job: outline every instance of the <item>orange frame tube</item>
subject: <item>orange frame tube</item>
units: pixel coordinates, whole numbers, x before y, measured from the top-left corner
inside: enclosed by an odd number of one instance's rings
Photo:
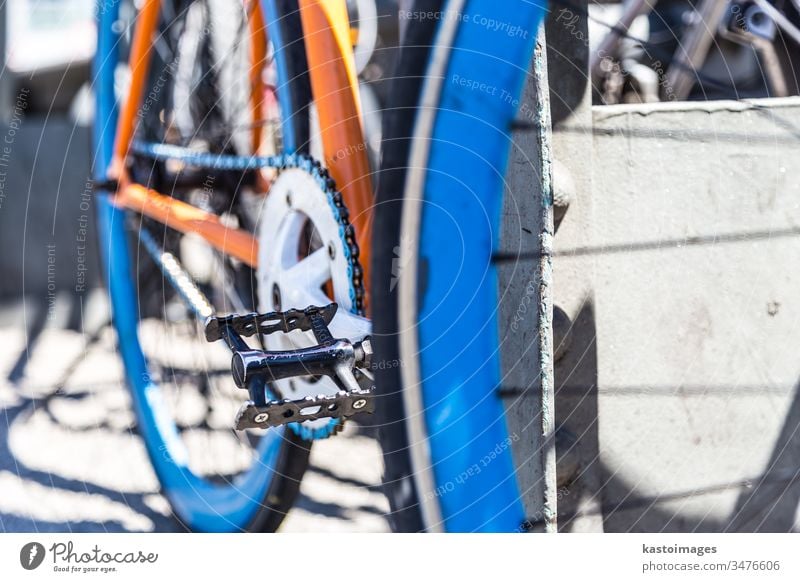
[[[134,133],[139,110],[146,87],[150,65],[152,48],[160,11],[161,0],[146,0],[137,16],[129,60],[129,66],[131,74],[130,87],[128,92],[129,98],[123,103],[118,120],[114,151],[114,159],[110,173],[112,178],[122,179],[125,168],[124,164]]]
[[[262,72],[267,53],[267,47],[266,28],[261,5],[259,0],[250,0],[253,4],[248,22],[249,30],[251,64],[249,74],[249,78],[251,90],[251,106],[253,122],[253,134],[252,149],[253,153],[259,153],[261,143],[264,100],[264,94],[265,88],[262,76]]]
[[[358,85],[353,57],[345,0],[299,0],[300,11],[312,90],[320,121],[322,145],[326,164],[343,196],[356,229],[365,281],[368,286],[369,253],[373,196],[365,140],[361,124]],[[146,0],[137,16],[130,56],[131,82],[128,99],[123,105],[119,117],[115,145],[115,156],[108,175],[121,184],[113,203],[142,213],[179,231],[197,233],[213,246],[253,267],[257,266],[258,242],[250,233],[222,225],[217,216],[135,184],[130,184],[125,171],[125,162],[135,130],[138,112],[147,82],[154,36],[157,30],[161,0]],[[255,4],[250,18],[251,58],[251,105],[256,123],[262,119],[263,84],[260,74],[260,65],[266,56],[265,26],[259,0]],[[262,131],[258,129],[253,135],[255,152],[260,144]]]
[[[138,184],[128,184],[117,193],[116,203],[149,217],[171,228],[184,233],[197,233],[214,247],[252,267],[256,267],[258,263],[258,240],[248,232],[223,225],[218,216],[184,202],[162,194]]]
[[[366,144],[360,117],[360,101],[345,0],[299,0],[312,92],[318,113],[325,163],[342,194],[356,232],[359,245],[361,262],[365,272],[365,282],[369,281],[370,250],[373,198]]]

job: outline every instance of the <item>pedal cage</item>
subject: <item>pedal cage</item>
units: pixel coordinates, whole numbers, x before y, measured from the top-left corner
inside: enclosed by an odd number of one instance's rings
[[[235,429],[240,430],[251,428],[263,428],[274,427],[293,422],[299,422],[329,418],[347,418],[357,414],[374,412],[373,390],[364,390],[355,392],[341,391],[334,395],[320,395],[313,397],[309,396],[301,400],[270,401],[264,406],[258,406],[250,401],[241,406],[236,418]]]
[[[248,390],[251,399],[240,408],[234,424],[237,430],[274,427],[294,422],[301,422],[327,418],[347,418],[357,414],[374,412],[373,388],[364,390],[359,384],[353,369],[370,367],[371,346],[368,338],[354,344],[346,339],[334,339],[327,327],[339,307],[332,303],[324,307],[311,306],[303,310],[294,309],[284,312],[208,317],[205,327],[205,335],[208,342],[224,340],[233,353],[231,367],[233,379],[238,387]],[[266,401],[266,382],[306,375],[325,375],[331,377],[340,389],[336,394],[312,396],[297,400],[288,399]],[[312,332],[319,343],[315,346],[294,350],[271,352],[251,349],[242,338],[257,334],[288,333],[295,330]]]
[[[205,325],[205,334],[207,342],[213,342],[225,338],[225,328],[241,336],[249,337],[259,332],[263,335],[267,335],[278,332],[288,333],[295,330],[308,331],[313,329],[313,318],[319,326],[320,320],[326,329],[338,309],[337,303],[332,303],[322,308],[310,307],[304,310],[293,309],[283,312],[271,312],[262,314],[252,313],[241,315],[232,315],[221,317],[215,316],[207,319]]]

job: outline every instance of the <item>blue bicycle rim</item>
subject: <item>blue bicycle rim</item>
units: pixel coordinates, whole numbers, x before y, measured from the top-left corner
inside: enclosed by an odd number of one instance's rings
[[[195,530],[220,532],[241,530],[251,523],[258,511],[274,475],[283,438],[283,429],[268,431],[260,440],[252,467],[226,484],[214,484],[194,474],[187,465],[187,454],[173,421],[162,400],[160,388],[152,381],[138,336],[138,309],[129,242],[124,223],[125,213],[111,205],[107,194],[97,196],[97,210],[101,252],[119,346],[141,433],[164,492],[185,524]],[[102,182],[113,155],[113,145],[118,112],[114,91],[114,72],[119,60],[118,48],[119,36],[112,28],[119,15],[119,3],[111,3],[98,13],[98,45],[94,65],[94,81],[97,98],[94,134],[95,150],[94,178]],[[278,90],[286,152],[291,154],[299,141],[292,131],[290,88],[286,82]],[[262,0],[269,35],[274,47],[277,71],[285,71],[283,44],[271,0]]]
[[[530,64],[544,5],[524,1],[466,0],[459,15],[447,14],[460,20],[448,56],[428,148],[427,168],[423,180],[418,253],[419,291],[417,324],[418,360],[424,418],[436,491],[424,493],[435,496],[446,532],[497,532],[520,531],[525,517],[516,479],[511,447],[514,436],[508,433],[503,405],[496,392],[500,379],[500,355],[498,349],[498,281],[491,257],[498,248],[505,172],[511,145],[511,125],[518,108],[523,83]],[[451,10],[461,2],[449,2]]]

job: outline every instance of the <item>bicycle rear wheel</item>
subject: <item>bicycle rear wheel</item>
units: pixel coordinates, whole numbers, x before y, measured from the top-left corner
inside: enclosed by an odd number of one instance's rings
[[[253,271],[196,239],[114,207],[106,194],[99,196],[97,205],[99,236],[119,346],[141,434],[161,486],[177,518],[189,529],[203,531],[275,531],[298,494],[300,480],[307,466],[310,444],[291,430],[278,429],[256,434],[236,434],[232,429],[234,410],[246,397],[233,386],[228,367],[230,354],[219,354],[219,346],[205,344],[196,321],[146,249],[168,252],[185,263],[217,312],[254,310],[257,293]],[[257,125],[246,119],[248,71],[240,55],[247,55],[246,20],[255,5],[252,1],[241,6],[218,0],[163,1],[155,59],[139,113],[138,139],[174,143],[214,153],[250,154],[250,135]],[[310,97],[300,23],[295,1],[271,0],[263,3],[271,52],[262,73],[272,87],[264,107],[274,115],[258,125],[271,149],[259,153],[303,152],[308,143],[308,105]],[[247,177],[225,174],[188,177],[193,185],[184,184],[185,172],[166,163],[135,163],[131,169],[137,181],[204,208],[254,231],[257,220],[244,202]],[[96,83],[96,179],[103,180],[111,159],[116,121],[115,77],[119,76],[118,2],[100,12]]]
[[[497,391],[501,381],[497,274],[493,259],[500,237],[505,171],[512,145],[511,126],[519,105],[523,81],[531,63],[542,7],[523,1],[497,3],[485,0],[455,0],[444,4],[429,0],[417,0],[406,10],[409,20],[393,94],[400,101],[391,105],[384,128],[386,144],[376,211],[373,271],[373,320],[377,361],[388,363],[375,371],[380,398],[380,437],[386,464],[385,483],[395,527],[403,531],[525,531],[526,519],[512,451],[516,439],[507,428],[504,406]],[[422,17],[439,13],[435,22]]]

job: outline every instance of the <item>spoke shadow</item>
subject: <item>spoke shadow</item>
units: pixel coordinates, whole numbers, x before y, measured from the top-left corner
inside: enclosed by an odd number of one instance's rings
[[[44,531],[95,532],[129,532],[142,530],[131,526],[131,522],[152,525],[152,531],[182,531],[182,526],[173,517],[156,511],[146,500],[160,491],[132,492],[113,488],[93,481],[89,474],[84,480],[66,476],[71,472],[62,467],[30,467],[19,457],[22,452],[13,449],[20,444],[9,436],[11,431],[32,419],[37,413],[39,421],[46,419],[46,426],[53,427],[53,435],[38,434],[32,446],[37,446],[51,438],[56,438],[60,429],[94,438],[92,431],[98,430],[129,434],[130,429],[116,427],[105,421],[78,428],[61,423],[49,406],[52,399],[89,400],[93,395],[90,391],[82,392],[73,387],[70,393],[53,392],[41,398],[21,397],[19,404],[0,410],[0,476],[4,475],[10,480],[19,479],[29,496],[24,506],[0,504],[0,530],[8,532]],[[65,521],[59,518],[60,511],[55,508],[51,519],[41,507],[48,503],[59,503],[56,498],[63,497],[65,503],[73,503],[84,495],[88,504],[97,502],[89,496],[101,496],[110,509],[108,519],[99,518],[95,521],[81,519]],[[120,514],[130,514],[130,518],[120,518]],[[91,449],[87,447],[86,453],[91,455]],[[93,514],[103,510],[92,510]]]

